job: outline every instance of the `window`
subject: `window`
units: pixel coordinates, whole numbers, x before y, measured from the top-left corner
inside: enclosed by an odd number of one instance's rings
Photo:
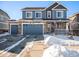
[[[26,18],[32,18],[32,12],[26,12]]]
[[[63,18],[63,11],[56,11],[56,17],[59,18]]]
[[[51,18],[51,11],[47,11],[47,18]]]
[[[42,18],[42,13],[40,12],[35,12],[36,18]]]

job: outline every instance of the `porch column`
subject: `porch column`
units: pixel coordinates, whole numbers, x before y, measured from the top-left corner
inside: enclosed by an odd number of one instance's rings
[[[57,29],[57,22],[54,22],[55,26],[55,29]]]
[[[21,24],[21,35],[23,35],[23,24]]]

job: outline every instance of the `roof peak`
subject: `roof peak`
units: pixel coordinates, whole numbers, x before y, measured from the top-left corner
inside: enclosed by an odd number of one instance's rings
[[[52,3],[51,4],[49,7],[27,7],[20,10],[31,9],[38,9],[36,10],[42,9],[47,10],[51,9],[55,7],[58,7],[60,4],[63,9],[68,9],[64,7],[60,2],[56,1]]]

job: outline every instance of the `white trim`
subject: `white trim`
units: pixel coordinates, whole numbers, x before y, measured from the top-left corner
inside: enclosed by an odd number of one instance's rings
[[[38,11],[35,11],[35,18],[42,18],[42,12]],[[41,17],[36,17],[36,13],[40,13],[41,15]]]
[[[54,10],[68,10],[66,9],[54,9],[60,5],[62,5],[63,7],[63,5],[57,2],[59,4],[57,5],[51,9]]]
[[[21,24],[21,35],[23,35],[23,24]]]
[[[55,7],[51,8],[54,9],[58,6],[61,4],[56,5]]]
[[[54,10],[68,10],[66,9],[54,9],[57,5],[51,9]],[[44,9],[45,10],[48,8],[55,3],[56,3],[55,1],[52,5],[52,2],[51,5]],[[58,2],[57,1],[58,5],[62,5],[63,6],[61,3]],[[65,7],[66,6],[64,6],[64,7]]]
[[[47,11],[47,16],[47,18],[51,18],[51,12],[52,11]],[[50,17],[48,17],[49,16],[50,14]]]
[[[23,25],[26,24],[42,24],[43,26],[43,35],[44,33],[44,23],[22,23],[22,32],[21,30],[22,33],[21,34],[23,35]]]
[[[63,14],[64,16],[63,12],[64,11],[56,11],[56,18],[63,18]],[[61,12],[61,17],[58,17],[58,12]]]
[[[30,11],[26,12],[26,18],[32,18],[32,12],[33,11]],[[27,17],[27,13],[30,13],[31,13],[31,16],[29,17]]]
[[[53,9],[52,7],[52,10],[66,10],[68,9],[54,9],[60,5],[62,4],[60,4],[56,5]]]
[[[56,3],[55,1],[52,5],[52,3],[47,7],[43,10],[45,10],[55,3]],[[58,2],[57,1],[57,3],[58,3]]]
[[[40,22],[38,23],[47,22],[68,22],[70,20],[61,20],[63,19],[55,20],[51,20],[53,19],[48,20],[44,20],[40,19],[42,20],[23,20],[24,23],[28,22],[26,23],[31,22]]]

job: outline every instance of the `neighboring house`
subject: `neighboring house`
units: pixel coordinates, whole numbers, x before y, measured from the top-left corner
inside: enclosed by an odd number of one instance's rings
[[[73,16],[69,17],[68,27],[70,32],[70,34],[74,35],[78,35],[79,37],[79,13],[75,14]]]
[[[68,22],[67,15],[67,8],[60,4],[61,3],[55,2],[54,4],[50,5],[51,6],[44,8],[46,7],[27,7],[22,9],[22,19],[21,19],[17,21],[16,20],[17,24],[16,25],[14,21],[14,25],[13,23],[10,23],[10,33],[16,34],[17,32],[15,30],[19,31],[18,32],[18,33],[23,35],[24,34],[38,34],[51,33],[59,31],[60,32],[59,30],[62,30],[64,33],[66,29],[66,23]]]
[[[0,33],[2,33],[8,31],[9,27],[8,28],[8,23],[7,22],[10,18],[7,13],[0,9]]]

